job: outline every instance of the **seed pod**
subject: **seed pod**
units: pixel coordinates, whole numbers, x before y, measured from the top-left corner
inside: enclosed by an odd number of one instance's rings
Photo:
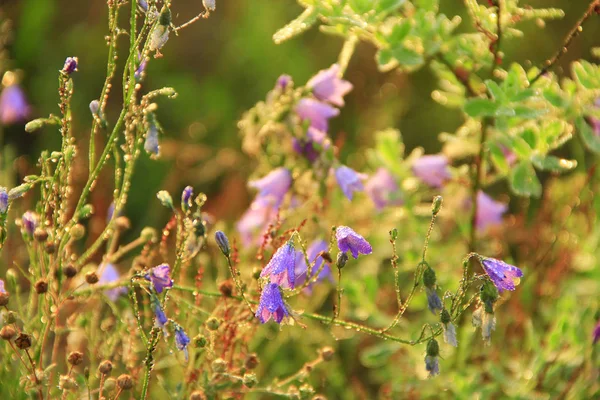
[[[108,360],[105,360],[101,362],[98,368],[98,370],[101,374],[106,375],[110,374],[113,368],[113,366],[112,362]]]
[[[251,370],[255,369],[258,365],[259,363],[259,359],[256,353],[247,354],[244,364],[247,369]]]
[[[216,358],[212,363],[212,367],[213,371],[218,373],[226,371],[227,367],[227,362],[221,358]]]
[[[333,358],[335,352],[333,348],[328,346],[321,348],[321,357],[322,357],[324,361],[331,361]]]
[[[5,306],[8,304],[10,295],[9,294],[8,292],[1,292],[0,295],[0,306]]]
[[[3,339],[8,341],[12,339],[16,334],[16,333],[15,329],[11,326],[9,325],[5,325],[0,331],[0,337]]]
[[[219,290],[223,296],[227,297],[231,297],[233,292],[233,284],[230,279],[226,281],[222,282],[219,286]]]
[[[63,267],[62,271],[64,275],[68,278],[72,278],[73,277],[77,274],[77,269],[71,264],[66,265],[68,266]]]
[[[133,386],[133,380],[131,376],[127,374],[121,374],[117,379],[117,383],[118,387],[124,390],[128,390],[132,388]]]
[[[24,333],[20,333],[15,340],[15,343],[18,348],[22,350],[27,349],[31,346],[32,342],[31,337],[30,335]]]
[[[96,272],[94,271],[90,271],[92,272],[88,272],[85,276],[85,279],[88,284],[94,284],[98,282],[99,280],[99,278]]]
[[[82,353],[78,351],[72,351],[68,356],[68,357],[67,361],[71,364],[75,366],[81,364],[83,361],[83,353]]]
[[[34,231],[34,238],[36,241],[41,243],[46,241],[48,237],[48,231],[40,227],[37,227]]]
[[[189,398],[189,400],[206,400],[206,396],[205,395],[202,391],[198,390],[197,390],[193,392],[192,393]]]
[[[47,292],[48,288],[48,282],[47,280],[42,278],[43,279],[38,280],[34,285],[35,290],[37,294],[42,294]]]

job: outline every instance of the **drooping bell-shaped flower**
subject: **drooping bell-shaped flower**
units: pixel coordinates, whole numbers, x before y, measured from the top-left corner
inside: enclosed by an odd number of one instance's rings
[[[260,277],[269,277],[271,283],[274,283],[282,287],[293,289],[295,282],[295,271],[296,253],[293,245],[291,240],[279,247],[269,262],[261,272]]]
[[[171,272],[169,264],[163,263],[151,269],[150,273],[149,273],[144,277],[151,282],[157,293],[161,293],[166,288],[171,288],[173,285],[173,281],[171,278]]]
[[[372,253],[372,248],[368,241],[349,227],[345,226],[339,226],[336,230],[336,237],[339,250],[344,253],[349,251],[355,259],[361,254],[367,255]]]
[[[394,206],[403,204],[398,184],[392,174],[386,168],[379,168],[375,174],[369,178],[365,185],[365,190],[379,211],[389,205]]]
[[[286,168],[281,167],[274,170],[259,180],[250,181],[248,185],[259,190],[258,197],[269,197],[276,200],[276,206],[280,205],[285,195],[288,191],[292,182],[292,173]]]
[[[14,84],[4,88],[0,93],[0,123],[7,125],[26,120],[30,112],[30,108],[23,91],[19,85]]]
[[[344,165],[342,165],[335,169],[335,175],[337,182],[345,196],[350,200],[352,200],[354,192],[364,190],[363,180],[368,179],[366,174],[359,173]]]
[[[175,331],[175,341],[177,349],[184,352],[185,358],[187,362],[188,359],[188,351],[187,347],[190,342],[190,339],[181,326],[177,325],[176,324]]]
[[[415,176],[417,177],[425,183],[430,186],[438,188],[442,187],[445,182],[452,177],[448,168],[448,160],[446,156],[442,155],[424,155],[414,161],[412,166],[412,170]]]
[[[112,263],[105,263],[99,267],[100,272],[99,277],[98,284],[106,284],[118,281],[120,278],[119,272]],[[127,289],[124,287],[116,287],[116,288],[105,290],[104,293],[110,300],[114,302],[122,295],[127,294]]]
[[[435,339],[431,339],[427,344],[426,351],[425,363],[426,369],[429,373],[429,377],[432,377],[438,375],[440,371],[439,368],[439,344]]]
[[[280,324],[285,317],[289,317],[289,312],[281,294],[280,287],[275,283],[268,283],[263,289],[258,307],[256,312],[256,316],[263,324],[267,322],[272,318],[276,322]]]
[[[500,293],[505,290],[514,291],[517,285],[518,285],[523,274],[522,270],[514,266],[493,258],[481,257],[480,261],[485,271]]]
[[[340,107],[344,106],[344,100],[343,98],[353,87],[351,83],[340,78],[340,67],[338,64],[334,64],[328,69],[319,71],[317,74],[308,81],[306,87],[312,90],[313,95],[318,99],[322,101],[325,101]]]
[[[508,208],[506,204],[494,200],[482,191],[479,191],[477,195],[477,204],[476,225],[477,231],[484,232],[489,226],[498,225],[502,223],[503,214],[506,212]]]
[[[0,186],[0,214],[4,214],[7,212],[9,203],[9,197],[8,192],[6,188]]]
[[[314,99],[306,98],[302,98],[296,106],[295,111],[302,121],[309,121],[311,126],[316,129],[326,132],[328,129],[328,120],[333,117],[339,115],[339,110],[336,108],[327,104]]]

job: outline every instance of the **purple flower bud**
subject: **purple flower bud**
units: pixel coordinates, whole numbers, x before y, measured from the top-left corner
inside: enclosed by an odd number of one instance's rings
[[[443,306],[442,302],[434,287],[425,287],[426,294],[428,305],[429,310],[435,315],[440,311],[442,310]]]
[[[378,210],[381,210],[389,205],[395,206],[404,204],[400,196],[398,184],[392,174],[386,168],[379,168],[375,175],[371,176],[365,185],[366,192],[372,200]]]
[[[593,331],[593,343],[596,344],[600,339],[600,321],[598,321]]]
[[[190,340],[188,336],[182,328],[181,326],[177,325],[176,324],[175,331],[175,340],[177,349],[184,352],[186,361],[188,360],[188,352],[187,347],[190,342]]]
[[[344,165],[342,165],[335,170],[335,176],[337,181],[345,196],[351,201],[353,197],[353,192],[358,191],[363,191],[364,187],[362,181],[368,178],[366,174],[359,173]]]
[[[14,84],[4,88],[0,94],[0,122],[5,125],[12,124],[27,119],[30,111],[30,108],[26,100],[23,90],[18,85]]]
[[[476,227],[479,232],[484,232],[489,226],[500,225],[502,222],[502,217],[508,208],[506,204],[493,200],[490,196],[486,195],[483,191],[479,191],[477,195],[477,204]]]
[[[39,222],[39,216],[35,213],[31,211],[28,211],[23,214],[21,221],[21,225],[23,234],[25,234],[29,236],[33,236],[33,234]]]
[[[306,138],[299,139],[293,138],[293,149],[298,153],[302,155],[307,158],[310,162],[314,162],[319,156],[319,152],[317,149],[317,145],[319,145],[326,149],[329,147],[329,142],[326,141],[327,136],[326,132],[321,131],[312,127],[308,127]]]
[[[282,287],[293,289],[295,281],[295,268],[296,254],[292,242],[288,240],[288,242],[279,247],[267,265],[261,272],[260,277],[269,277],[271,283],[274,283]]]
[[[287,169],[282,167],[274,170],[264,177],[258,180],[248,182],[249,187],[255,188],[259,190],[258,197],[269,197],[276,200],[276,206],[279,206],[290,187],[292,182],[292,177],[291,172]]]
[[[165,324],[169,321],[165,314],[160,304],[159,300],[156,296],[152,295],[151,298],[152,307],[153,307],[157,323],[160,327],[164,329]]]
[[[277,80],[276,87],[284,91],[293,83],[292,77],[284,74],[280,76]]]
[[[339,110],[336,108],[329,105],[310,98],[302,98],[296,106],[295,111],[302,121],[308,120],[313,128],[323,131],[328,131],[328,120],[333,117],[339,115]]]
[[[360,235],[350,228],[346,226],[339,226],[336,230],[336,238],[338,243],[338,247],[341,252],[346,252],[350,251],[354,258],[357,259],[359,254],[363,254],[367,255],[372,253],[372,248],[370,244]]]
[[[338,106],[344,106],[343,96],[354,88],[350,82],[340,79],[340,68],[338,64],[333,64],[329,69],[320,71],[308,81],[306,86],[311,89],[315,97],[321,101],[325,101]]]
[[[229,241],[227,237],[224,232],[218,230],[215,234],[215,239],[218,246],[221,251],[225,256],[229,258],[230,256],[230,246]]]
[[[279,286],[274,283],[268,283],[263,289],[258,307],[256,312],[256,316],[263,324],[267,322],[272,318],[275,321],[280,324],[284,318],[289,316],[289,312],[281,294]]]
[[[182,192],[181,200],[182,208],[182,209],[187,210],[192,206],[193,189],[194,188],[190,186],[186,186]]]
[[[92,100],[89,105],[90,112],[94,115],[97,116],[99,115],[100,107],[99,101],[97,100]]]
[[[78,63],[78,58],[76,57],[67,57],[64,64],[63,68],[61,72],[66,75],[69,75],[74,72],[77,71]]]
[[[145,139],[144,148],[146,152],[154,156],[158,156],[160,152],[159,139],[159,132],[157,126],[151,123]]]
[[[100,266],[99,271],[100,269],[98,284],[106,284],[118,281],[120,278],[119,272],[112,263],[107,263]],[[127,293],[127,289],[124,287],[118,287],[111,289],[105,290],[104,293],[110,300],[114,302],[122,295]]]
[[[0,187],[0,214],[4,214],[7,212],[8,208],[9,198],[7,190],[5,187]]]
[[[443,155],[426,155],[414,160],[412,168],[414,175],[430,186],[438,188],[443,186],[446,181],[452,177],[448,168],[448,159]]]
[[[311,276],[307,277],[308,269],[304,255],[301,250],[296,252],[296,266],[295,270],[296,282],[298,285],[303,283],[308,279],[312,279],[324,262],[323,258],[319,257],[319,253],[328,251],[328,243],[323,240],[317,240],[312,242],[307,251],[308,260],[310,263],[314,263],[311,270]],[[330,266],[326,264],[322,269],[317,279],[317,283],[327,279],[333,282]],[[307,286],[307,290],[309,291],[313,285],[312,283]]]
[[[485,271],[492,281],[500,293],[505,290],[514,291],[520,280],[519,278],[523,277],[523,273],[521,269],[497,259],[482,257],[480,261]]]
[[[426,369],[429,373],[429,377],[435,376],[439,374],[439,345],[435,339],[431,339],[428,343],[426,349],[426,355],[425,359]]]
[[[139,64],[135,72],[134,73],[134,77],[136,81],[137,82],[141,80],[143,72],[145,71],[148,62],[147,58],[143,57],[142,58],[142,54],[138,52],[138,58]],[[147,9],[147,3],[146,5],[146,11]]]
[[[5,289],[5,284],[3,280],[1,278],[0,281],[0,293],[4,293],[3,294],[7,293]]]
[[[213,11],[216,9],[216,0],[202,0],[204,8],[208,10]]]
[[[146,0],[137,0],[138,5],[145,11],[148,11],[148,5]]]
[[[144,277],[151,282],[157,293],[161,293],[165,288],[170,288],[174,285],[170,275],[171,272],[169,264],[164,263],[152,268],[149,274]]]

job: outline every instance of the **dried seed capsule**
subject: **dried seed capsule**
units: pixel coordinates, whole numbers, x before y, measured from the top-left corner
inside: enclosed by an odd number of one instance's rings
[[[0,331],[0,337],[5,340],[10,340],[16,335],[16,331],[15,330],[12,326],[8,325],[5,325]]]
[[[221,323],[221,321],[215,317],[211,317],[206,321],[206,325],[209,330],[214,331],[218,329]]]
[[[34,286],[36,293],[41,294],[46,293],[48,289],[48,284],[47,280],[42,278],[36,282]]]
[[[332,360],[333,356],[335,352],[333,348],[328,346],[321,348],[321,355],[324,361],[328,361]]]
[[[118,387],[124,390],[128,390],[132,388],[133,386],[133,380],[131,376],[127,374],[121,374],[117,379],[117,383]]]
[[[82,353],[78,351],[73,351],[68,355],[68,359],[67,360],[70,364],[74,365],[78,365],[82,363],[83,361],[83,353]]]
[[[85,279],[88,284],[94,284],[98,282],[99,280],[99,278],[96,272],[94,271],[90,272],[89,272],[85,275]]]
[[[20,333],[15,340],[15,343],[18,348],[23,350],[28,348],[31,347],[32,342],[31,337],[30,335],[24,333]]]
[[[223,296],[227,297],[231,297],[233,292],[233,284],[230,279],[226,281],[222,282],[219,286],[219,290]]]
[[[246,368],[250,370],[254,369],[258,366],[259,362],[259,359],[256,353],[247,354],[244,364]]]
[[[102,374],[106,375],[110,374],[113,368],[113,366],[112,362],[108,360],[105,360],[101,362],[98,368],[98,371]]]
[[[193,392],[192,392],[191,396],[190,394],[189,400],[206,400],[206,396],[205,395],[202,391],[198,390]]]
[[[46,241],[48,237],[48,231],[40,227],[37,227],[34,231],[34,237],[37,242],[44,242]]]
[[[226,371],[227,367],[227,362],[221,358],[216,358],[212,363],[212,368],[214,372],[218,372],[217,373]]]
[[[249,373],[251,374],[244,374],[243,379],[243,384],[248,387],[251,388],[257,384],[258,380],[255,374],[253,373]]]
[[[9,294],[8,292],[0,292],[0,306],[5,306],[8,304],[10,295]]]
[[[71,264],[70,264],[62,268],[63,275],[64,274],[67,278],[71,278],[74,277],[77,273],[77,269]]]

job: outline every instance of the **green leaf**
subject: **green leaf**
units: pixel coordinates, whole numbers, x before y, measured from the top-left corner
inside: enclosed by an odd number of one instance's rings
[[[580,85],[587,89],[598,89],[600,86],[600,68],[597,66],[585,61],[577,61],[579,62],[574,62],[572,66],[573,74]]]
[[[527,141],[523,138],[519,136],[511,137],[511,150],[513,150],[519,159],[529,159],[532,153],[532,148]]]
[[[508,175],[509,171],[509,165],[506,159],[506,157],[500,146],[494,143],[487,143],[491,160],[498,170],[504,175]]]
[[[396,342],[382,342],[368,348],[361,352],[359,358],[361,362],[365,367],[370,368],[376,368],[381,367],[387,364],[390,357],[400,349],[401,345]]]
[[[404,47],[400,47],[398,48],[392,49],[392,55],[394,59],[398,61],[399,64],[405,66],[409,67],[416,66],[420,65],[424,63],[424,59],[422,55],[415,51]]]
[[[387,13],[391,12],[400,7],[405,3],[405,0],[379,0],[377,7],[377,11],[380,13]]]
[[[562,96],[562,92],[556,88],[550,87],[543,90],[543,97],[554,106],[558,108],[565,108],[568,104],[568,100]]]
[[[499,102],[502,102],[506,100],[506,96],[504,92],[500,86],[494,81],[490,80],[485,80],[485,84],[488,90],[494,99],[495,100]]]
[[[595,153],[600,153],[600,137],[594,130],[587,122],[583,117],[579,117],[576,121],[576,125],[579,132],[585,144],[589,150]]]
[[[571,170],[577,167],[577,160],[569,160],[560,158],[550,155],[543,156],[543,155],[536,154],[531,160],[536,167],[541,170],[555,172],[566,172]]]
[[[514,109],[515,113],[515,117],[516,117],[524,119],[535,119],[547,113],[549,111],[546,109],[536,109],[528,107],[521,105],[517,105]]]
[[[400,46],[402,41],[407,37],[410,32],[412,28],[412,25],[409,19],[405,19],[395,25],[390,35],[387,39],[391,47]]]
[[[540,182],[532,165],[529,161],[521,161],[512,171],[510,178],[511,189],[518,195],[528,197],[540,197],[542,192],[542,187]]]
[[[464,112],[468,115],[474,118],[489,116],[493,116],[497,109],[497,105],[492,101],[486,98],[474,98],[466,102],[464,108]]]

